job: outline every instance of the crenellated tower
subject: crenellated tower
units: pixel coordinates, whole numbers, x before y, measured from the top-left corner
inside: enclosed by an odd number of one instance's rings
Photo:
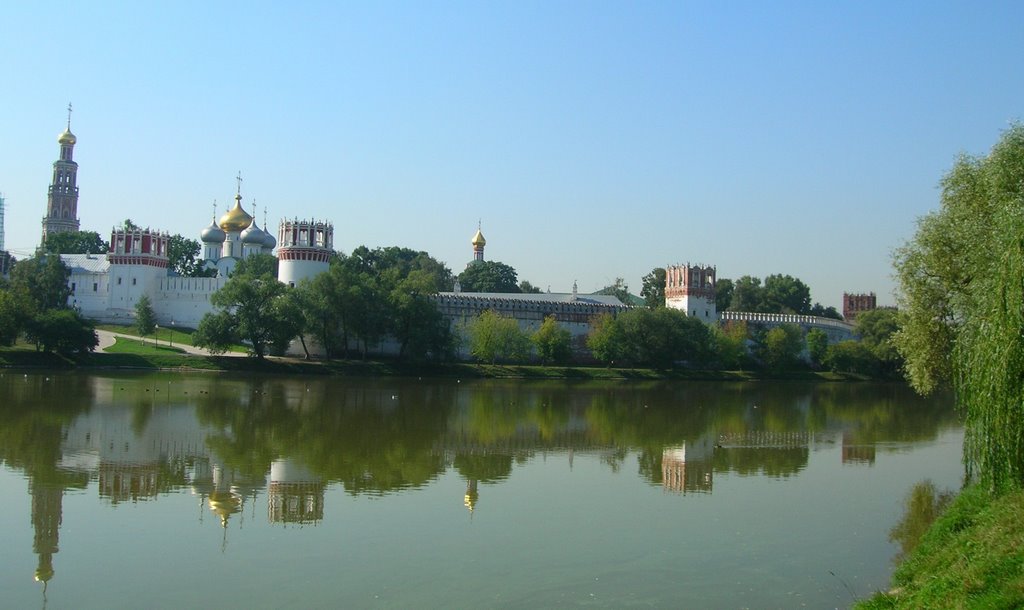
[[[278,278],[281,282],[294,287],[303,279],[312,278],[320,273],[328,270],[330,258],[333,253],[333,224],[324,221],[294,219],[281,221],[277,242],[277,250],[279,262]]]
[[[70,131],[71,106],[69,103],[67,127],[58,137],[60,148],[59,159],[53,163],[53,175],[48,191],[47,213],[42,222],[42,240],[40,246],[44,245],[48,235],[56,233],[78,231],[80,226],[77,214],[78,197],[77,174],[78,165],[73,159],[73,151],[77,140],[75,135]]]
[[[666,307],[683,310],[688,316],[696,317],[709,324],[717,324],[717,313],[715,299],[716,268],[712,266],[694,265],[687,264],[667,267],[665,293]]]

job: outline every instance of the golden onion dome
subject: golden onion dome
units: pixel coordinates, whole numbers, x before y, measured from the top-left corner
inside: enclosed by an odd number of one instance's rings
[[[61,144],[75,145],[77,140],[75,135],[68,128],[61,133],[58,138],[58,143]]]
[[[234,206],[220,218],[219,223],[220,228],[227,232],[239,232],[243,230],[251,224],[253,219],[241,206],[241,195],[236,195]]]
[[[480,229],[478,230],[472,239],[471,244],[475,246],[486,246],[486,241]]]

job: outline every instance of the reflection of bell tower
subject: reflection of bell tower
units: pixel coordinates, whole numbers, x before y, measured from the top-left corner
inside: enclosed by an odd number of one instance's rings
[[[39,484],[30,480],[31,508],[31,517],[34,531],[33,546],[33,551],[38,554],[38,566],[35,572],[35,580],[46,583],[53,577],[54,573],[52,562],[52,555],[58,552],[59,530],[62,520],[62,501],[64,490],[62,486],[47,484]]]
[[[464,504],[469,511],[473,513],[479,497],[478,488],[478,481],[474,479],[468,481],[468,483],[466,492],[464,496]]]

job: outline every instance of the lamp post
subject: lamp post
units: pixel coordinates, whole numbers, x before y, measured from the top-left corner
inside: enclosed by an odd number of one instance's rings
[[[175,323],[175,322],[172,318],[171,323],[171,333],[169,339],[169,346],[173,348],[173,335]]]
[[[159,324],[154,324],[155,330],[154,346],[158,346],[159,344]]]

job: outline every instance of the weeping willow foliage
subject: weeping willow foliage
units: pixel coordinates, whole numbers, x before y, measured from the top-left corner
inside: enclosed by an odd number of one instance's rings
[[[906,361],[906,372],[913,387],[924,394],[945,384],[954,387],[966,428],[964,456],[968,474],[977,476],[995,490],[1024,487],[1024,128],[1017,124],[1008,130],[986,158],[961,157],[942,181],[942,208],[920,220],[916,236],[894,254],[898,282],[901,328],[893,340]]]
[[[1024,240],[1024,224],[1020,219],[1018,210],[1013,221],[1003,225],[1006,232],[990,273],[977,281],[978,296],[975,315],[965,318],[954,354],[954,361],[958,363],[957,395],[965,420],[965,461],[969,474],[977,473],[992,488],[999,490],[1021,486],[1024,481]]]

